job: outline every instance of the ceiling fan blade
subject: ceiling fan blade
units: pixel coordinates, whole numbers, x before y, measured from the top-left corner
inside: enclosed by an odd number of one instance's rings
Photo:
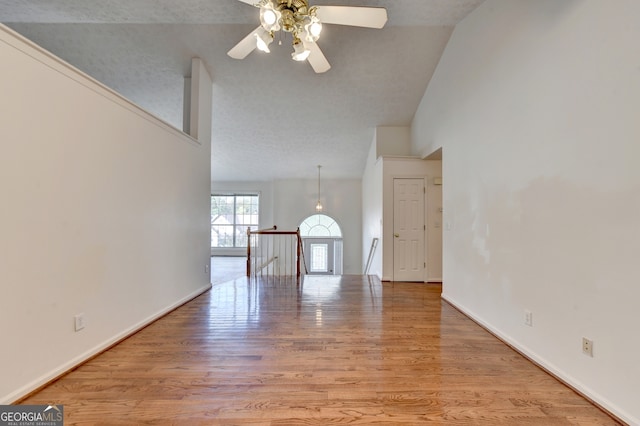
[[[334,24],[374,28],[383,28],[387,20],[387,13],[385,8],[369,7],[335,6],[317,6],[317,16],[321,23]]]
[[[311,43],[307,46],[311,52],[307,60],[312,67],[316,73],[323,73],[329,70],[331,66],[318,45],[315,43]]]
[[[252,31],[235,46],[227,52],[228,56],[229,56],[235,59],[243,59],[251,53],[257,47],[255,33],[262,27],[259,27]]]
[[[259,0],[238,0],[240,1],[253,6],[258,6]]]

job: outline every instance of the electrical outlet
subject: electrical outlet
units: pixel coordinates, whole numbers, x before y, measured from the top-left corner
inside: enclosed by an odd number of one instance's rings
[[[531,311],[527,310],[525,310],[524,317],[524,321],[525,325],[532,327],[533,325],[533,315]]]
[[[86,314],[82,313],[74,316],[75,327],[75,331],[77,332],[85,328],[85,315]]]
[[[583,337],[582,340],[582,352],[586,355],[593,357],[593,341],[589,339]]]
[[[207,264],[205,264],[204,270],[205,274],[208,274],[209,272],[209,265]]]

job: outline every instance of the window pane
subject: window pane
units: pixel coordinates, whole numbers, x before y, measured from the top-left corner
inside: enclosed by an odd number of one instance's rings
[[[247,237],[246,232],[248,226],[255,230],[258,229],[259,221],[259,197],[256,195],[212,195],[211,202],[212,247],[246,247],[247,243]]]
[[[259,210],[258,205],[259,207],[258,201],[258,197],[256,196],[257,197],[253,197],[253,201],[252,201],[250,210],[250,214],[257,216],[259,214]]]
[[[234,247],[233,234],[233,226],[225,225],[212,225],[211,241],[212,247]]]
[[[339,225],[329,216],[321,214],[318,214],[307,217],[300,226],[301,236],[325,237],[340,238],[342,235]]]
[[[329,231],[326,227],[320,225],[316,225],[309,230],[309,232],[308,236],[317,237],[330,237],[331,235]]]
[[[300,226],[300,232],[302,236],[306,236],[308,235],[310,230],[310,226],[305,222],[303,222]]]
[[[248,236],[247,235],[247,227],[245,226],[238,226],[236,227],[235,228],[236,238],[235,247],[247,247]],[[252,231],[256,230],[259,228],[256,226],[251,226]]]
[[[339,227],[336,222],[333,222],[329,227],[329,231],[332,237],[341,237],[341,231]]]
[[[319,223],[321,225],[328,228],[332,223],[334,223],[333,219],[328,216],[324,215],[318,215]]]

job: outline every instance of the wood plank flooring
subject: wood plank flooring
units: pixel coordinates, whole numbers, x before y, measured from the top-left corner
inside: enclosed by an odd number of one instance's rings
[[[441,285],[408,283],[382,283],[366,276],[307,277],[299,287],[293,280],[264,279],[256,281],[243,278],[214,286],[211,290],[20,403],[25,404],[64,403],[65,425],[205,424],[210,425],[396,425],[400,424],[469,425],[612,425],[618,423],[552,377],[545,373],[440,299]]]

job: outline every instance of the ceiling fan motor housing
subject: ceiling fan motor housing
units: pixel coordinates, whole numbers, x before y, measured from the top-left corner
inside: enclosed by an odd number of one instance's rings
[[[309,8],[307,0],[272,0],[274,4],[274,8],[275,8],[281,11],[285,9],[292,11],[294,13],[307,14]]]
[[[307,0],[273,0],[275,9],[281,12],[281,16],[280,23],[284,31],[289,32],[295,32],[305,17],[309,15],[309,8]]]

